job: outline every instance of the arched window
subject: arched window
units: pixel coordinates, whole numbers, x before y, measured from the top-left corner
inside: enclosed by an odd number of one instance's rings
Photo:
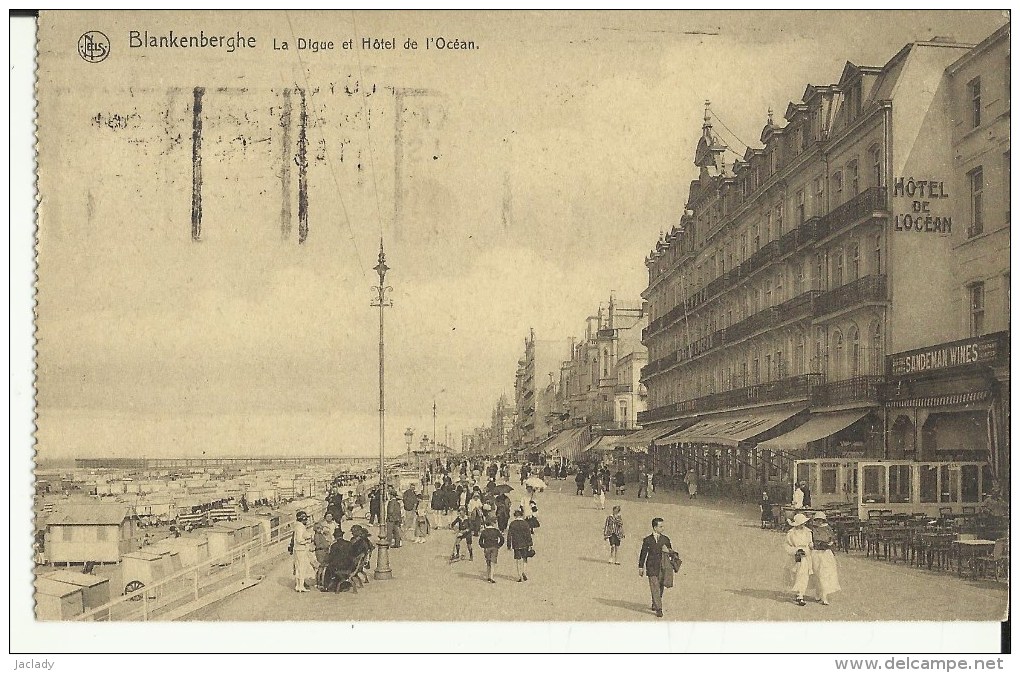
[[[815,331],[815,349],[813,361],[813,370],[817,373],[826,373],[826,362],[825,335],[823,327],[817,327]]]
[[[791,373],[796,375],[807,373],[805,365],[806,339],[804,332],[800,330],[795,337],[794,360],[792,364],[793,371]]]
[[[604,349],[603,354],[603,377],[608,378],[609,373],[608,370],[609,357],[609,353],[608,349]]]
[[[859,331],[855,325],[851,325],[847,331],[847,344],[848,372],[850,377],[854,377],[862,374],[862,363]]]
[[[843,378],[842,365],[844,361],[844,340],[842,332],[837,329],[833,334],[833,354],[832,371],[831,373],[833,380],[840,380]]]
[[[876,143],[869,148],[868,153],[869,161],[871,168],[871,186],[884,186],[884,173],[881,149],[880,145]]]
[[[884,369],[884,365],[883,360],[884,356],[883,341],[883,332],[881,323],[878,319],[871,324],[870,336],[871,342],[870,347],[871,353],[870,357],[872,372],[879,375]]]

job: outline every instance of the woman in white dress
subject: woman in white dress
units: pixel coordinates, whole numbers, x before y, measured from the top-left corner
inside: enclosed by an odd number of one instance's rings
[[[792,581],[792,589],[796,595],[795,602],[801,606],[805,606],[804,594],[807,589],[812,571],[812,550],[813,540],[811,532],[805,525],[809,519],[802,513],[798,513],[788,522],[791,527],[785,537],[785,550],[790,558],[789,574]]]
[[[818,600],[824,605],[829,605],[828,596],[833,593],[841,590],[835,558],[831,548],[835,543],[835,536],[828,523],[824,512],[817,512],[813,516],[809,526],[812,536],[812,543],[811,562],[813,577],[812,584],[817,588]]]
[[[301,511],[296,514],[296,521],[294,525],[292,538],[293,568],[295,580],[295,592],[309,592],[305,585],[306,580],[315,578],[315,572],[312,559],[314,550],[312,542],[312,531],[308,524],[309,518],[306,512]]]

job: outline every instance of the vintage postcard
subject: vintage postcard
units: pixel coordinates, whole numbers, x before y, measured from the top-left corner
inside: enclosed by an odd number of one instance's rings
[[[625,622],[647,626],[688,623],[1001,622],[1008,612],[1010,454],[1010,22],[1000,11],[420,12],[43,12],[38,19],[37,134],[36,458],[32,544],[36,620],[84,622]]]

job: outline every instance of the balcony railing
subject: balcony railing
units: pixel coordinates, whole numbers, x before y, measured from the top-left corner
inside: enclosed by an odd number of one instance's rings
[[[814,300],[823,293],[816,291],[806,291],[778,305],[777,309],[780,322],[812,316]]]
[[[872,402],[876,403],[880,401],[880,392],[885,381],[885,377],[880,375],[867,375],[863,376],[856,376],[845,380],[828,383],[815,387],[811,392],[811,406],[822,407],[859,402]]]
[[[642,333],[642,339],[646,340],[675,322],[686,312],[692,311],[710,298],[728,290],[748,275],[811,242],[821,240],[872,213],[888,211],[887,187],[871,187],[845,203],[841,204],[823,217],[812,217],[780,238],[769,242],[736,267],[714,279],[699,291],[687,297],[685,301],[664,315],[651,322]]]
[[[824,236],[834,233],[875,212],[888,211],[887,187],[875,186],[868,189],[830,211],[823,219],[826,230]]]
[[[779,315],[777,307],[768,307],[756,313],[728,328],[726,336],[728,341],[736,341],[756,332],[775,326],[779,324]]]
[[[638,414],[639,423],[652,422],[685,413],[699,413],[734,407],[749,406],[802,399],[806,400],[813,397],[813,391],[824,384],[824,373],[810,373],[735,389],[661,406]]]
[[[886,275],[867,275],[850,283],[821,294],[814,302],[813,315],[819,317],[846,308],[869,302],[881,302],[887,300],[887,292]]]
[[[677,406],[675,403],[662,406],[646,411],[639,411],[637,415],[637,420],[639,424],[644,424],[653,422],[674,416],[677,412]]]
[[[643,367],[641,373],[641,379],[644,380],[660,372],[676,363],[679,355],[674,351],[663,357],[656,360]]]

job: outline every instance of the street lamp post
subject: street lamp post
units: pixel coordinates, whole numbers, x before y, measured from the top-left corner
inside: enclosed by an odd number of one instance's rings
[[[411,446],[413,436],[413,429],[409,427],[404,432],[407,448],[406,459],[405,458],[407,465],[410,469],[412,461]],[[420,473],[420,455],[418,458],[418,470]]]
[[[374,575],[375,579],[392,579],[392,572],[389,562],[389,542],[386,530],[386,496],[385,449],[385,403],[384,372],[384,308],[392,306],[392,302],[386,295],[393,289],[385,285],[385,276],[389,268],[386,264],[382,238],[380,241],[380,249],[378,257],[378,263],[374,269],[379,277],[379,285],[372,288],[375,294],[371,306],[379,308],[379,427],[380,513],[378,550]]]
[[[433,409],[433,445],[435,450],[437,434],[436,428],[437,406],[434,400]]]

